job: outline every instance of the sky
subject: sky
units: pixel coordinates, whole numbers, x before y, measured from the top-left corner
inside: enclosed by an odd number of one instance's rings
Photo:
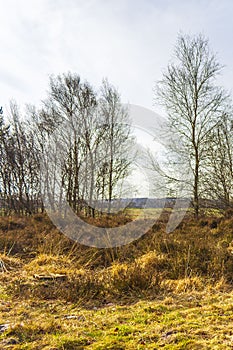
[[[161,78],[162,73],[171,59],[178,32],[190,34],[202,33],[209,39],[211,48],[217,55],[219,62],[226,65],[218,82],[231,92],[233,85],[233,47],[232,43],[233,27],[233,2],[229,0],[98,0],[0,0],[1,9],[0,28],[0,105],[6,106],[13,97],[21,105],[28,103],[39,105],[41,100],[45,98],[50,75],[64,73],[69,71],[78,73],[83,80],[88,80],[94,87],[98,88],[103,78],[107,77],[111,83],[117,87],[121,94],[123,103],[136,104],[158,112],[159,108],[154,100],[153,89],[155,82]]]

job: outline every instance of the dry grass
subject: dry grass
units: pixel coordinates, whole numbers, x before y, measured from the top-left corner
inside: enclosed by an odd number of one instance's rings
[[[156,349],[162,347],[166,349],[233,349],[233,336],[230,325],[233,319],[232,295],[233,275],[233,221],[229,213],[225,218],[219,215],[208,215],[196,222],[187,217],[174,233],[168,235],[165,231],[167,212],[164,217],[143,237],[127,246],[109,249],[98,249],[85,247],[73,242],[58,232],[44,214],[26,218],[0,218],[0,349],[99,349]],[[115,217],[116,226],[128,219]],[[9,324],[5,330],[1,334],[1,324]],[[104,225],[104,219],[98,218],[97,225]]]

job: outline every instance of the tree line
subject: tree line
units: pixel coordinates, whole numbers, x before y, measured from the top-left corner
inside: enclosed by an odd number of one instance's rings
[[[131,165],[134,158],[134,139],[128,111],[121,101],[120,95],[116,88],[105,79],[98,91],[76,74],[69,73],[50,77],[48,93],[40,108],[28,105],[23,115],[16,102],[11,102],[6,115],[0,110],[0,186],[1,213],[8,214],[12,212],[28,214],[44,211],[45,192],[50,205],[56,208],[63,205],[64,198],[75,212],[84,212],[93,216],[104,210],[111,211],[111,203],[116,198],[127,196],[123,183],[131,171]],[[211,53],[208,40],[201,35],[188,36],[179,34],[172,61],[163,72],[161,80],[155,85],[155,103],[163,105],[168,117],[161,130],[161,136],[166,147],[166,152],[162,169],[155,159],[151,159],[151,163],[157,184],[161,176],[165,185],[164,194],[172,193],[178,197],[177,186],[182,183],[186,196],[190,196],[196,217],[198,217],[203,199],[215,200],[222,208],[231,208],[233,199],[233,113],[230,95],[217,82],[217,78],[223,68],[219,63],[215,54]]]
[[[95,205],[100,210],[111,208],[103,208],[104,203],[110,207],[112,200],[122,192],[121,186],[123,179],[128,175],[131,159],[130,150],[133,140],[127,109],[122,105],[119,92],[105,78],[98,93],[88,82],[83,82],[77,74],[69,73],[51,77],[49,87],[48,95],[38,110],[35,106],[27,106],[25,115],[21,115],[19,108],[15,102],[11,102],[7,118],[0,116],[0,139],[1,143],[0,154],[0,190],[1,206],[5,215],[11,212],[30,214],[40,211],[44,211],[44,198],[48,198],[50,206],[56,207],[62,205],[62,198],[66,200],[75,212],[85,210],[87,215],[95,215]]]

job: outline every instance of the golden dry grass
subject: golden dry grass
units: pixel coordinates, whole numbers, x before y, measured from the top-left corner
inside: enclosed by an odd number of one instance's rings
[[[23,218],[0,218],[0,349],[94,349],[198,349],[233,349],[232,323],[233,319],[233,287],[233,221],[231,216],[208,215],[202,218],[197,222],[187,217],[174,233],[168,235],[165,231],[167,213],[145,236],[127,246],[109,249],[101,249],[85,247],[71,241],[56,230],[45,215]],[[114,225],[118,225],[121,221],[118,216]],[[7,325],[5,329],[1,332],[1,325]],[[97,225],[105,224],[98,219]]]

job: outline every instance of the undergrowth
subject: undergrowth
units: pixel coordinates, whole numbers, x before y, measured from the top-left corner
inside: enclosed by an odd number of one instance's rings
[[[233,221],[230,215],[203,216],[198,222],[189,217],[171,234],[165,232],[166,222],[163,217],[154,225],[150,231],[138,240],[126,246],[106,249],[100,249],[83,246],[67,238],[55,228],[46,215],[39,214],[32,217],[5,217],[0,219],[0,276],[1,324],[9,322],[9,326],[0,337],[0,348],[25,349],[107,349],[156,349],[161,346],[166,349],[223,349],[232,348],[230,329],[224,337],[220,331],[232,317],[233,311],[228,302],[224,303],[224,298],[232,299],[233,269]],[[216,330],[217,338],[213,336],[214,328],[210,329],[210,321],[218,324]],[[209,323],[208,327],[201,327],[204,315]],[[15,339],[16,344],[6,344],[4,340]],[[115,221],[116,226],[122,223],[119,217]],[[97,225],[105,225],[99,218]]]

